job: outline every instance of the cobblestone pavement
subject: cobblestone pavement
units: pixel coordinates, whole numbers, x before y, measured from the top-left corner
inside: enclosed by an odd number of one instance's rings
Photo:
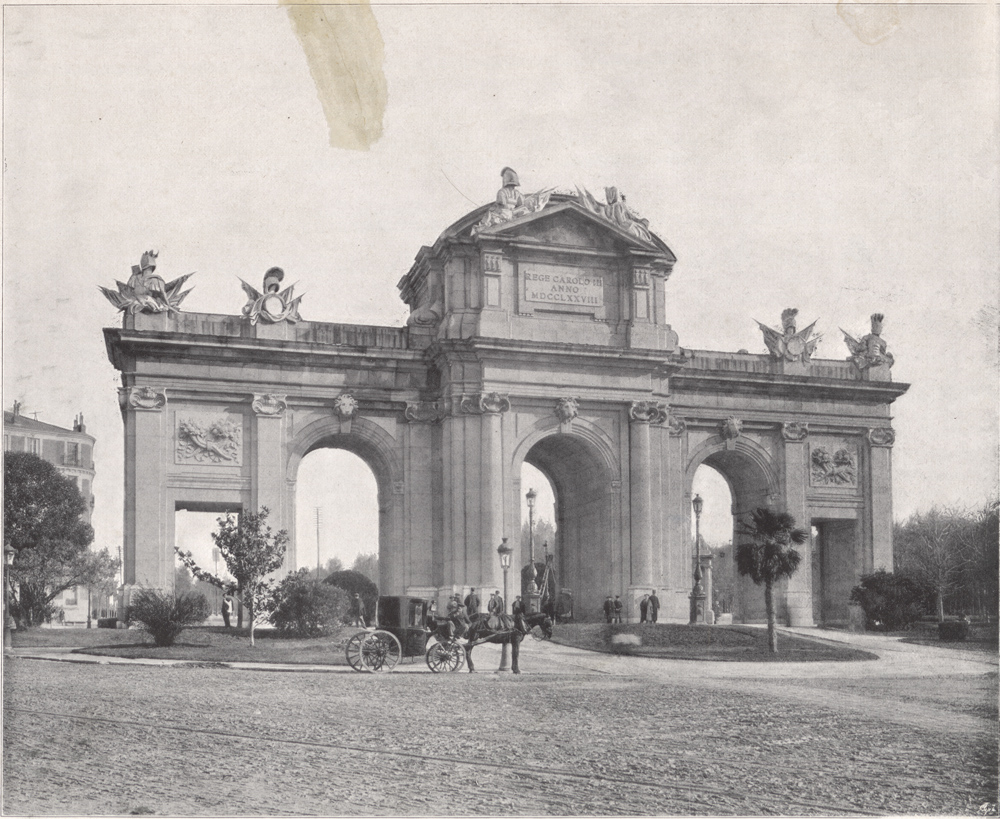
[[[494,674],[500,653],[488,645],[476,649],[479,674],[430,674],[420,662],[386,675],[364,675],[342,670],[278,672],[236,668],[67,663],[18,658],[4,665],[4,811],[5,815],[125,814],[150,811],[163,815],[709,815],[968,814],[997,799],[997,657],[862,637],[851,641],[882,656],[878,662],[766,664],[682,662],[599,655],[546,643],[525,642],[521,677]]]

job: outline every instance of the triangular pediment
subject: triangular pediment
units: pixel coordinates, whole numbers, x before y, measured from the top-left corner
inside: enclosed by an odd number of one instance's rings
[[[557,195],[543,208],[497,224],[483,225],[491,206],[485,206],[470,213],[450,227],[442,237],[478,239],[484,241],[518,241],[558,248],[605,252],[635,252],[657,256],[670,263],[676,260],[674,255],[663,241],[653,233],[648,233],[649,239],[640,238],[622,227],[582,206],[572,197]]]

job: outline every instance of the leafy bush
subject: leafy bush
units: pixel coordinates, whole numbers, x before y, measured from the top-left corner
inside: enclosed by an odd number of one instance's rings
[[[301,637],[317,637],[327,633],[349,610],[349,597],[343,589],[335,586],[316,582],[315,573],[307,569],[303,569],[289,574],[278,586],[275,594],[276,606],[270,620],[282,634],[289,634]]]
[[[907,629],[920,619],[933,595],[933,590],[921,580],[904,574],[893,574],[881,569],[875,573],[863,576],[859,585],[852,589],[851,601],[860,605],[865,612],[867,629],[886,632]]]
[[[352,598],[355,593],[360,594],[361,599],[364,604],[366,621],[370,623],[375,612],[378,598],[378,586],[362,573],[352,570],[342,570],[330,575],[322,582],[343,589]],[[345,613],[345,618],[349,617],[349,608]]]
[[[199,593],[189,592],[177,596],[152,589],[142,589],[133,598],[128,611],[131,621],[140,623],[151,633],[157,646],[171,646],[185,627],[202,622],[209,616],[210,608],[205,596]]]

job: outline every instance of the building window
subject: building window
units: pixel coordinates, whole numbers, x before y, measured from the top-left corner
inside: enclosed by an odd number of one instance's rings
[[[66,448],[66,458],[65,463],[68,465],[79,465],[80,451],[80,447],[79,443],[67,443]]]
[[[28,443],[27,451],[34,455],[39,456],[41,451],[41,443],[40,439],[34,438],[29,438],[27,443]]]

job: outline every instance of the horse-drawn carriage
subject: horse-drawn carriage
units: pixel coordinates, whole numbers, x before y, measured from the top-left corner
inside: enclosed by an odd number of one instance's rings
[[[524,634],[514,626],[513,620],[505,615],[501,625],[491,625],[486,615],[475,615],[466,644],[451,638],[447,620],[438,619],[428,613],[428,601],[419,598],[400,596],[383,596],[378,598],[374,627],[358,632],[349,639],[345,648],[346,659],[354,670],[365,672],[387,672],[393,670],[402,658],[424,657],[427,665],[433,672],[457,671],[464,665],[474,672],[471,653],[473,646],[486,642],[510,644],[512,651],[512,671],[518,672],[518,647]],[[542,637],[551,637],[551,620],[543,613],[525,616],[525,624],[529,632],[537,630]]]
[[[431,626],[435,620],[428,615],[428,603],[424,599],[402,596],[383,596],[378,598],[374,627],[358,632],[349,639],[345,648],[346,659],[354,670],[365,672],[387,672],[393,670],[401,659],[423,656],[428,667],[434,672],[457,671],[465,664],[465,649],[455,641],[437,639]]]

